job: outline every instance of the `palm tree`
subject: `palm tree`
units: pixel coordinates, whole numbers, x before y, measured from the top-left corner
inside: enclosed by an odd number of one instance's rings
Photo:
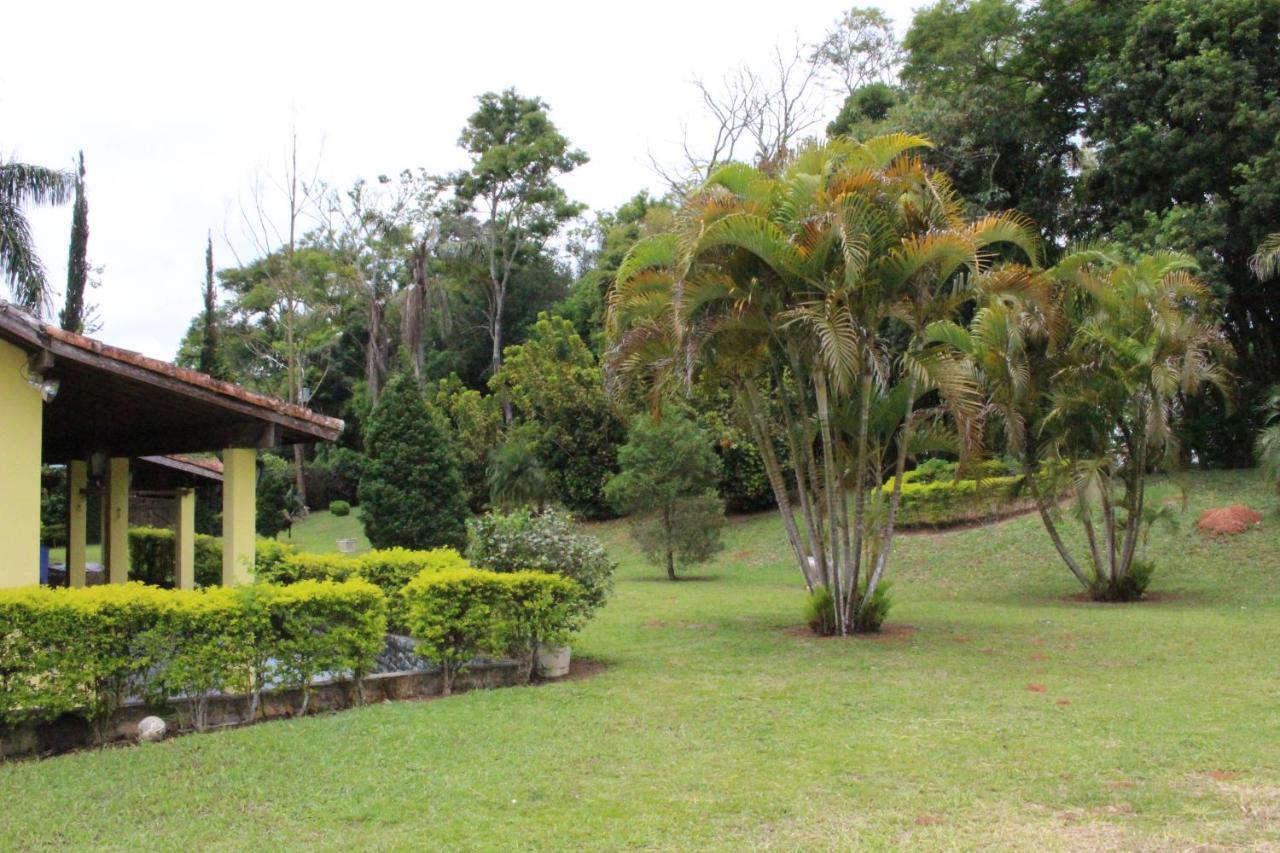
[[[933,333],[972,359],[986,387],[991,415],[1003,425],[1008,449],[1023,456],[1026,486],[1033,492],[1045,527],[1057,551],[1077,580],[1096,598],[1112,600],[1139,597],[1146,580],[1131,579],[1137,550],[1151,524],[1163,516],[1144,504],[1148,471],[1170,465],[1177,457],[1176,423],[1182,398],[1210,385],[1226,391],[1229,377],[1221,365],[1226,345],[1212,315],[1208,289],[1191,274],[1195,262],[1176,254],[1156,253],[1127,264],[1100,250],[1071,253],[1050,271],[1028,273],[1020,283],[993,281],[967,329],[937,326]],[[1059,533],[1057,503],[1070,494],[1088,546],[1085,560],[1074,556]]]
[[[951,316],[971,297],[971,283],[990,269],[996,244],[1010,244],[1034,261],[1037,249],[1033,229],[1018,215],[1002,214],[968,222],[945,176],[927,169],[911,152],[930,143],[918,137],[895,133],[861,142],[846,138],[808,146],[784,164],[777,178],[737,163],[721,167],[685,201],[674,230],[637,243],[619,270],[609,303],[610,375],[615,381],[642,380],[656,400],[698,379],[729,385],[757,440],[793,551],[808,587],[829,590],[838,632],[860,631],[890,557],[905,465],[918,439],[937,437],[945,408],[957,439],[967,450],[979,443],[980,394],[965,361],[924,334],[930,325]],[[785,439],[787,466],[775,458],[770,438],[778,430]],[[886,472],[894,479],[888,496],[881,485]],[[800,522],[794,520],[792,494],[797,498]]]
[[[1266,280],[1280,274],[1280,231],[1266,237],[1260,245],[1255,255],[1250,258],[1250,266],[1256,276],[1261,280]]]
[[[1280,384],[1269,389],[1263,404],[1264,425],[1255,441],[1255,454],[1266,478],[1275,483],[1277,490],[1280,491]]]
[[[6,280],[16,304],[37,314],[48,306],[50,301],[44,267],[36,255],[30,228],[23,209],[26,205],[61,204],[68,200],[76,183],[70,173],[13,161],[0,161],[0,276]]]

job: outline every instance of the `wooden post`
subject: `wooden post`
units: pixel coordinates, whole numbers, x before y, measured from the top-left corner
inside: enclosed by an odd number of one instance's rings
[[[223,501],[223,584],[229,586],[251,583],[253,579],[256,536],[256,450],[252,448],[232,448],[222,451],[223,481],[222,487]]]
[[[129,572],[129,551],[128,544],[129,458],[114,457],[109,460],[104,514],[105,524],[103,547],[104,562],[110,583],[127,583]]]
[[[175,588],[183,590],[191,590],[195,588],[195,494],[194,489],[187,488],[178,490],[175,500],[174,526],[175,536]]]
[[[66,540],[66,569],[69,587],[84,587],[86,583],[88,499],[85,492],[88,485],[88,466],[84,460],[72,460],[68,465],[68,510]]]

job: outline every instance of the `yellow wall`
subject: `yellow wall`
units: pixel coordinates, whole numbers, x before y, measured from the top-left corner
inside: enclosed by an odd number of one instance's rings
[[[39,393],[25,380],[27,352],[0,340],[0,542],[4,550],[0,554],[0,588],[36,584],[39,580],[40,478],[43,405]]]

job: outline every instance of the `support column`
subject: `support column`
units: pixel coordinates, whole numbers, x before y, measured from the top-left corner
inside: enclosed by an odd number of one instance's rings
[[[185,590],[195,589],[195,493],[193,489],[179,489],[175,502],[175,517],[174,521],[175,541],[175,588]]]
[[[222,485],[223,503],[222,523],[223,533],[223,584],[227,586],[252,583],[254,571],[256,527],[256,450],[252,448],[233,448],[222,451],[223,481]]]
[[[72,460],[68,465],[67,473],[68,487],[68,507],[66,553],[66,567],[68,582],[71,587],[85,587],[86,581],[88,500],[85,491],[88,485],[88,466],[84,460]]]
[[[39,583],[42,431],[43,409],[40,393],[27,382],[27,352],[4,341],[0,341],[0,431],[3,435],[0,445],[0,549],[0,588],[34,585]]]
[[[128,511],[129,495],[129,458],[114,457],[109,460],[104,515],[106,520],[103,545],[104,562],[110,583],[124,583],[128,581],[129,567],[128,533],[129,525]]]

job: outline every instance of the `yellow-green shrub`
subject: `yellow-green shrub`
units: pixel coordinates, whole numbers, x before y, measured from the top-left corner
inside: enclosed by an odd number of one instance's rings
[[[470,564],[453,548],[439,548],[427,550],[413,550],[401,548],[372,550],[360,555],[348,555],[332,553],[301,553],[290,555],[267,573],[266,579],[276,583],[289,584],[305,580],[343,580],[358,576],[378,586],[388,598],[390,624],[393,630],[404,630],[405,626],[399,593],[409,581],[422,572],[470,568]]]
[[[576,582],[548,573],[529,571],[501,573],[469,568],[423,571],[409,582],[402,591],[406,624],[418,644],[419,654],[441,666],[444,674],[444,693],[450,692],[454,678],[470,661],[482,655],[531,654],[538,641],[562,642],[575,625],[575,612],[583,591]]]
[[[349,675],[359,683],[373,666],[374,660],[385,644],[386,622],[386,598],[377,587],[358,577],[343,581],[305,580],[286,586],[257,585],[245,588],[242,598],[252,623],[258,664],[271,661],[270,675],[284,686],[301,689],[303,694],[302,714],[306,713],[312,691],[312,681],[321,674]]]
[[[1015,497],[1022,482],[1021,475],[978,480],[966,479],[961,480],[941,479],[928,482],[903,482],[899,516],[902,526],[921,525],[942,525],[976,519],[994,514]]]
[[[76,713],[98,724],[107,719],[127,696],[138,695],[160,705],[169,697],[184,696],[191,700],[192,722],[201,727],[209,695],[254,688],[277,682],[302,688],[309,695],[311,679],[320,673],[349,674],[358,680],[369,671],[385,640],[385,598],[375,586],[358,579],[343,583],[306,582],[287,587],[256,584],[234,589],[214,588],[196,591],[166,590],[138,583],[72,589],[36,587],[0,590],[0,721],[11,725],[26,720],[51,720],[65,713]]]
[[[129,529],[130,579],[165,588],[172,588],[175,583],[175,537],[173,529],[138,526]],[[222,539],[197,533],[194,541],[196,586],[204,587],[221,585],[222,580]],[[259,538],[255,544],[255,575],[272,574],[279,563],[297,550],[293,546],[273,540]]]

